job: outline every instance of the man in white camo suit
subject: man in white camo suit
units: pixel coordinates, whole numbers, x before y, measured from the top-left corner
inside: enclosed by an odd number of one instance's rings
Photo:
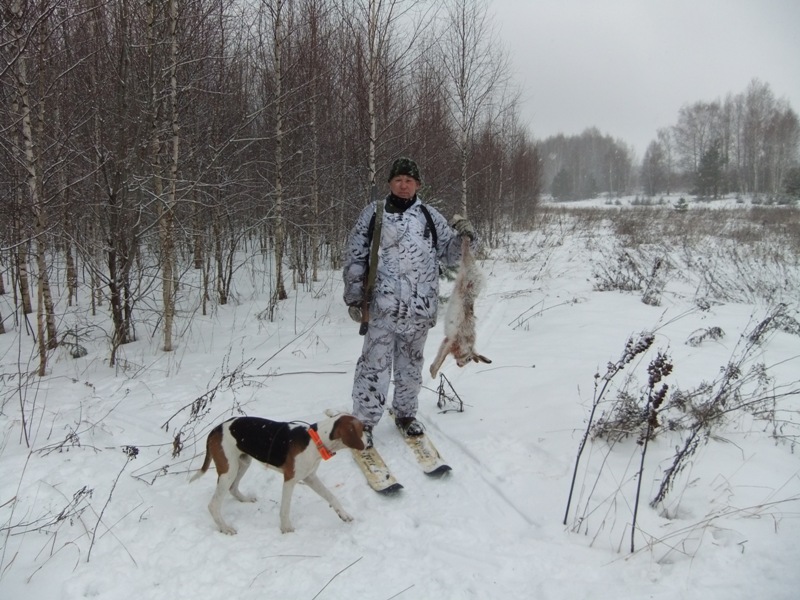
[[[436,325],[439,287],[439,263],[449,266],[457,266],[461,255],[461,236],[469,236],[472,246],[478,246],[474,230],[468,219],[455,215],[450,225],[437,209],[424,205],[417,193],[421,185],[420,171],[413,160],[402,157],[392,163],[388,178],[390,193],[379,201],[384,203],[375,287],[369,305],[369,320],[361,355],[357,362],[352,393],[354,415],[365,423],[369,446],[372,442],[372,430],[383,415],[392,374],[394,382],[392,405],[398,427],[406,436],[422,435],[423,427],[416,419],[419,392],[422,384],[423,352],[429,329]],[[369,267],[370,245],[375,229],[376,202],[364,208],[351,231],[344,256],[344,300],[354,321],[360,323]]]

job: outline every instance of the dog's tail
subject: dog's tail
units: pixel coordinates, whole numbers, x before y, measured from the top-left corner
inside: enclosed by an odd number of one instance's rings
[[[212,443],[220,437],[222,432],[221,426],[217,426],[208,435],[206,443],[206,452],[203,464],[199,470],[192,477],[189,481],[191,483],[205,474],[209,467],[212,459]]]

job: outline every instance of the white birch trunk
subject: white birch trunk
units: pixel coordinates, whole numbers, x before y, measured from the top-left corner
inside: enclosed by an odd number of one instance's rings
[[[172,334],[174,321],[176,284],[175,279],[174,209],[176,204],[177,184],[179,157],[179,131],[177,65],[178,58],[177,41],[177,32],[178,4],[177,0],[170,0],[169,13],[169,33],[171,45],[170,78],[170,107],[172,142],[171,147],[169,189],[161,221],[162,233],[162,252],[163,256],[162,287],[164,314],[164,351],[169,352],[174,349]]]
[[[57,342],[54,323],[52,319],[53,304],[50,292],[46,260],[47,239],[45,234],[46,230],[46,217],[42,200],[42,188],[40,167],[35,146],[27,68],[27,57],[24,48],[18,47],[19,57],[15,64],[16,86],[20,104],[22,132],[24,151],[24,167],[26,171],[30,206],[34,219],[34,235],[36,239],[37,285],[37,330],[39,353],[39,361],[38,375],[45,376],[47,367],[47,347],[55,347]],[[16,42],[24,39],[22,28],[22,5],[16,2],[12,7],[16,23],[14,30]],[[41,111],[39,115],[40,122],[43,117]],[[47,316],[50,309],[51,315]]]
[[[378,65],[378,52],[379,48],[378,31],[378,0],[369,0],[369,9],[368,38],[369,47],[368,68],[368,107],[370,131],[369,136],[369,151],[370,187],[376,184],[376,172],[377,166],[376,162],[377,146],[377,120],[375,96],[376,92],[376,81]]]
[[[283,263],[285,247],[285,227],[283,211],[283,143],[284,139],[283,120],[284,101],[283,96],[283,64],[282,60],[283,44],[283,9],[285,4],[283,0],[276,0],[273,15],[273,51],[274,97],[276,110],[275,131],[275,165],[276,169],[275,178],[275,245],[274,249],[275,267],[275,281],[274,300],[285,300],[288,296],[285,289],[283,278]]]

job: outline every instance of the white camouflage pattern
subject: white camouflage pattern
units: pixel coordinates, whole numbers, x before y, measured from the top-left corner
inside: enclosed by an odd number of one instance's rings
[[[422,383],[423,351],[429,329],[436,324],[438,307],[439,281],[439,264],[456,267],[461,255],[460,238],[437,209],[427,206],[436,230],[438,240],[436,249],[418,198],[405,212],[390,212],[384,209],[375,290],[370,303],[369,325],[361,355],[356,366],[353,393],[353,414],[369,426],[377,424],[384,411],[392,371],[395,386],[392,405],[398,417],[415,416],[418,402],[417,397]],[[369,253],[369,224],[377,206],[372,202],[361,213],[350,234],[344,257],[344,301],[349,306],[362,304],[366,282]]]

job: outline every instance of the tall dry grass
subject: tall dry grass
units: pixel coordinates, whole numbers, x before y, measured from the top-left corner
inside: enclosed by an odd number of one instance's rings
[[[602,464],[582,467],[593,484],[576,509],[570,528],[593,536],[616,526],[609,522],[621,507],[630,507],[634,521],[627,521],[633,552],[645,455],[650,441],[660,439],[675,450],[673,458],[661,462],[662,470],[651,475],[656,489],[646,503],[664,517],[671,518],[667,498],[681,496],[687,483],[679,477],[689,465],[701,460],[698,450],[732,424],[752,419],[761,424],[753,429],[794,451],[800,439],[800,378],[777,378],[773,365],[765,364],[762,350],[777,331],[800,339],[800,210],[788,206],[723,208],[695,207],[682,212],[667,206],[577,208],[549,207],[550,215],[541,218],[543,223],[571,220],[571,232],[586,239],[593,265],[594,290],[639,294],[643,303],[658,305],[666,296],[681,302],[690,299],[698,311],[707,311],[714,304],[730,302],[752,304],[763,317],[747,326],[727,363],[710,370],[706,380],[692,388],[665,384],[654,393],[653,365],[666,354],[627,364],[624,378],[612,363],[606,376],[595,375],[595,396],[578,450],[564,523],[568,523],[577,472],[588,443],[599,445]],[[608,479],[619,482],[617,491],[599,488],[604,471],[612,470],[610,456],[627,448],[631,454],[630,463],[639,463],[640,470],[633,475],[612,473]],[[710,324],[687,337],[685,344],[695,347],[719,342],[727,334],[719,327]],[[591,529],[589,516],[607,515]],[[639,337],[650,339],[658,330],[642,332]],[[682,367],[679,360],[673,364],[679,375]],[[645,348],[642,352],[655,355],[655,349]]]

